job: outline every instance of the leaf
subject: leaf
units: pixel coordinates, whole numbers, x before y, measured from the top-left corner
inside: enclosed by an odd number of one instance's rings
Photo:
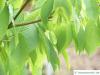
[[[52,44],[56,45],[57,43],[57,39],[55,33],[52,31],[49,32],[49,37]]]
[[[24,19],[24,18],[26,14],[22,13],[20,13],[20,14],[15,21],[15,23],[23,23]],[[26,22],[26,21],[25,20],[25,22]]]
[[[45,54],[41,54],[40,49],[38,47],[35,51],[37,56],[36,56],[32,53],[34,55],[30,55],[34,57],[31,57],[32,59],[31,58],[32,64],[30,65],[32,69],[32,75],[42,75],[42,70],[43,72],[42,67],[45,62],[46,58]],[[37,58],[35,58],[35,57],[36,57]],[[34,61],[35,60],[35,63]]]
[[[20,0],[9,0],[9,3],[15,8],[13,9],[17,9],[21,7],[23,3],[23,0],[18,1]]]
[[[66,63],[66,65],[69,71],[71,69],[69,61],[69,56],[66,50],[63,50],[62,53]]]
[[[70,17],[72,13],[72,5],[70,0],[55,0],[55,8],[59,7],[63,7],[65,10],[68,17]]]
[[[0,14],[0,41],[2,39],[6,32],[8,27],[9,21],[9,11],[7,5],[5,5],[5,6],[1,13]]]
[[[59,64],[59,59],[56,51],[55,50],[55,49],[50,41],[46,38],[45,39],[45,48],[47,56],[47,57],[53,68],[55,70]]]
[[[0,0],[0,14],[1,12],[5,6],[5,0]]]
[[[37,55],[37,54],[36,50],[34,50],[30,53],[30,57],[33,65],[36,63]]]
[[[30,12],[27,14],[25,14],[24,22],[27,22],[32,21],[38,18],[40,18],[40,9],[36,9],[38,10],[34,10],[34,11],[30,13]]]
[[[4,65],[1,59],[0,60],[0,75],[6,75],[6,71],[5,70]]]
[[[6,49],[6,44],[4,47],[2,44],[4,44],[4,43],[3,41],[1,45],[0,46],[0,65],[2,63],[4,65],[2,65],[4,69],[5,73],[6,74],[8,70],[8,55],[6,51],[7,47]]]
[[[88,22],[86,27],[85,30],[85,48],[88,54],[93,54],[97,46],[98,38],[97,32],[97,28],[95,24],[96,23]]]
[[[75,9],[78,15],[80,14],[82,7],[82,1],[80,0],[75,0]]]
[[[48,18],[51,12],[52,12],[54,0],[46,0],[46,1],[43,5],[41,9],[41,17],[44,24],[47,24],[48,20]]]
[[[55,31],[54,30],[57,40],[57,45],[56,45],[59,52],[66,49],[71,42],[72,40],[72,34],[71,29],[71,25],[69,24],[66,25],[66,24],[62,25],[61,25],[56,28]]]
[[[85,46],[85,30],[81,27],[78,34],[77,39],[78,43],[77,41],[78,45],[78,47],[77,47],[80,53],[81,52],[84,50]]]
[[[24,67],[25,63],[31,52],[33,52],[36,47],[37,49],[38,41],[38,33],[35,25],[30,25],[32,26],[21,27],[25,29],[25,30],[19,33],[18,37],[19,41],[17,45],[16,46],[15,42],[11,42],[10,46],[11,45],[13,44],[14,45],[10,47],[10,49],[14,49],[10,52],[9,58],[9,62],[10,64],[9,65],[10,75],[16,75],[16,73],[19,75],[20,75],[21,72],[22,74],[23,65]],[[13,64],[14,67],[12,67]],[[15,70],[14,72],[12,71]],[[19,68],[20,66],[20,70]]]
[[[13,59],[11,60],[16,59],[16,62],[22,64],[20,63],[24,63],[26,59],[30,52],[31,52],[36,48],[37,48],[39,40],[38,42],[38,33],[36,28],[35,25],[30,25],[32,26],[26,27],[27,29],[20,33],[19,32],[19,36],[18,39],[19,37],[19,42],[16,48],[16,49],[11,52],[11,56]]]
[[[78,53],[78,40],[76,39],[78,39],[77,35],[78,37],[78,32],[79,28],[77,27],[80,25],[76,26],[77,25],[73,22],[71,23],[72,29],[72,39],[73,39],[76,50]]]
[[[56,51],[53,45],[50,40],[45,36],[47,35],[44,35],[43,31],[39,28],[40,35],[43,45],[46,55],[48,60],[51,64],[54,70],[59,66],[59,59]]]
[[[97,4],[96,0],[83,0],[86,10],[87,17],[90,19],[95,21],[97,18],[99,14],[99,8]]]

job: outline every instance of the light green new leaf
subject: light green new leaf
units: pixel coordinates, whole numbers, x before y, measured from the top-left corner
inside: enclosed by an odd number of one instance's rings
[[[9,11],[7,5],[5,5],[5,6],[1,13],[0,14],[0,41],[2,39],[5,34],[8,27],[9,21]]]
[[[14,8],[15,9],[20,8],[22,6],[23,2],[23,0],[9,0],[9,2]]]
[[[54,70],[59,66],[59,59],[56,51],[53,45],[50,40],[46,37],[46,34],[45,36],[41,29],[39,29],[41,40],[42,40],[44,49],[48,60],[51,64]]]
[[[38,18],[40,18],[40,9],[38,10],[36,10],[30,13],[30,12],[27,14],[25,14],[24,21],[25,22],[33,21],[34,20]]]
[[[68,70],[72,69],[71,68],[69,61],[69,56],[66,50],[63,50],[62,53],[66,63]]]
[[[71,2],[73,6],[74,9],[75,7],[75,10],[79,16],[82,6],[82,0],[71,0]]]
[[[70,24],[66,24],[64,25],[60,25],[54,30],[56,31],[54,31],[57,38],[57,49],[60,51],[65,50],[71,42],[72,40],[72,36],[71,25]]]
[[[44,24],[47,24],[49,15],[51,14],[53,8],[54,0],[46,0],[46,1],[43,5],[41,9],[41,17]]]
[[[30,57],[33,65],[35,64],[37,58],[37,54],[36,50],[34,50],[30,53]]]
[[[41,53],[40,50],[42,48],[38,48],[32,52],[30,58],[31,56],[31,60],[30,64],[31,62],[30,66],[32,69],[32,75],[42,75],[42,70],[43,72],[42,67],[45,62],[46,58],[45,53]]]
[[[97,46],[98,38],[97,32],[97,28],[95,24],[96,23],[89,22],[88,23],[85,29],[85,48],[88,54],[93,54]]]
[[[81,52],[84,50],[85,44],[85,32],[83,28],[81,27],[78,34],[77,39],[78,47],[77,47],[80,53]]]
[[[2,11],[5,5],[5,0],[0,0],[0,13]]]
[[[50,33],[49,31],[49,37],[52,44],[56,45],[57,44],[57,40],[56,36],[52,30]]]
[[[79,15],[82,7],[82,0],[75,0],[75,9],[78,15]]]
[[[70,17],[72,13],[72,5],[70,0],[55,0],[55,7],[63,7],[64,8],[66,12],[68,17]]]
[[[6,73],[4,65],[1,59],[0,60],[0,75],[6,75]]]
[[[59,65],[59,59],[56,51],[55,50],[55,49],[50,41],[46,38],[45,39],[45,47],[46,51],[45,49],[47,56],[47,57],[52,66],[55,71],[56,69]]]

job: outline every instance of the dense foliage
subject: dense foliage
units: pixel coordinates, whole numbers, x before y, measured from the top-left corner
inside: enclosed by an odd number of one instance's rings
[[[75,44],[76,52],[80,53],[85,52],[89,54],[90,54],[94,53],[96,48],[100,46],[100,0],[0,0],[0,75],[27,75],[27,65],[29,65],[29,69],[30,69],[33,75],[41,75],[41,72],[43,64],[46,59],[50,62],[54,70],[59,67],[60,63],[60,62],[58,57],[61,53],[65,59],[68,68],[70,68],[68,56],[66,49],[72,42]]]

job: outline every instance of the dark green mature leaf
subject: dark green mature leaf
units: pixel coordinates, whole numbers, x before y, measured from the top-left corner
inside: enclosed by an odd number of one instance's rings
[[[8,27],[9,21],[9,11],[7,5],[5,5],[5,6],[1,13],[0,14],[0,41],[2,39],[5,34]]]
[[[53,8],[54,0],[46,0],[46,1],[43,5],[41,9],[41,17],[44,24],[47,24],[48,20],[48,18],[50,14],[51,13]]]

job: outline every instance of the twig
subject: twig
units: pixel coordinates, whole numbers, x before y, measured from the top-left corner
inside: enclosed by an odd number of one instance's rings
[[[15,23],[15,27],[26,26],[28,25],[37,23],[43,21],[40,19],[32,21],[29,22],[21,23]],[[49,20],[53,17],[51,16],[47,18],[49,19]],[[9,29],[13,27],[12,25],[10,28],[9,26]]]
[[[25,7],[31,0],[25,0],[27,1],[23,4],[21,8],[15,16],[14,19],[15,21],[16,19],[20,14]],[[8,29],[12,27],[13,27],[12,24],[12,22],[10,22],[9,26],[8,24]]]

